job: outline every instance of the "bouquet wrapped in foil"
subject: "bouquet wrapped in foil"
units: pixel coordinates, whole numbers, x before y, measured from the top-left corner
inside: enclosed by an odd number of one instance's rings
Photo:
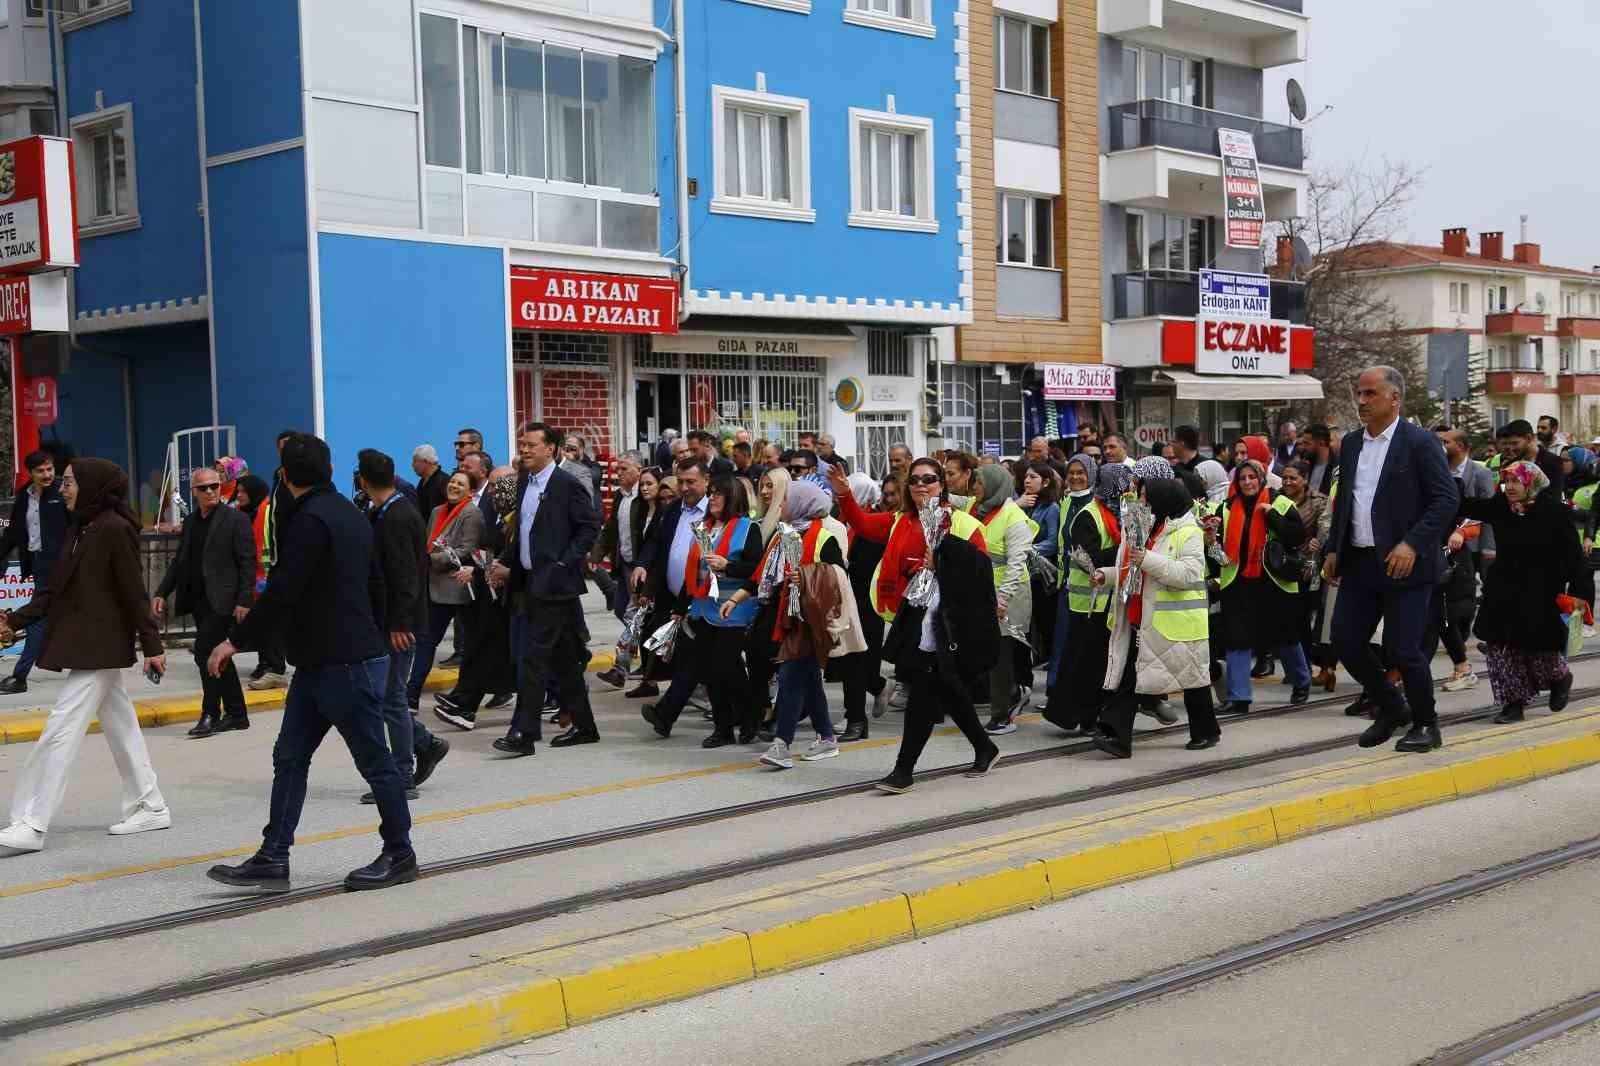
[[[1214,539],[1206,544],[1206,557],[1220,567],[1225,567],[1229,565],[1229,559],[1223,546],[1219,539]],[[1216,535],[1220,533],[1221,516],[1209,516],[1202,519],[1202,526]]]
[[[1121,502],[1119,520],[1125,545],[1142,547],[1146,544],[1154,527],[1154,516],[1147,503],[1132,497],[1124,497]],[[1130,567],[1128,577],[1121,590],[1121,599],[1124,604],[1142,591],[1143,571],[1136,567]]]
[[[1053,561],[1042,554],[1035,545],[1030,545],[1026,561],[1030,572],[1052,586],[1056,585],[1059,581],[1060,577],[1058,569]]]
[[[652,652],[663,662],[670,662],[675,649],[676,640],[682,624],[679,619],[673,618],[653,632],[643,645],[644,649]]]
[[[936,551],[948,529],[947,514],[937,499],[930,499],[917,513],[930,552]],[[914,574],[908,584],[903,599],[914,606],[926,608],[932,601],[937,585],[936,576],[930,568],[925,567]]]
[[[642,645],[642,630],[649,613],[649,605],[644,602],[634,602],[624,611],[622,632],[616,644],[615,664],[625,675],[632,667]]]
[[[803,544],[804,525],[797,526],[781,521],[777,527],[778,548],[768,554],[758,582],[757,598],[764,603],[770,602],[781,586],[787,582],[791,588],[787,608],[788,617],[800,616],[799,573]]]
[[[710,570],[708,560],[715,552],[713,541],[706,519],[691,523],[690,529],[695,541],[700,550],[700,567],[709,576],[707,595],[713,601],[718,600],[720,591],[716,573]]]

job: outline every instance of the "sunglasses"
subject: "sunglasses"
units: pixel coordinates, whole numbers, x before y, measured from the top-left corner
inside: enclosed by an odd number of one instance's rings
[[[921,475],[913,475],[908,478],[909,484],[926,486],[938,484],[941,480],[939,476],[934,474],[923,474]]]
[[[802,464],[794,464],[787,467],[791,474],[803,476],[808,474],[815,468]]]
[[[454,442],[454,447],[458,448],[470,448],[475,446],[475,442],[468,440],[458,440]]]
[[[211,483],[213,484],[194,485],[192,489],[196,492],[216,492],[220,491],[220,483]]]

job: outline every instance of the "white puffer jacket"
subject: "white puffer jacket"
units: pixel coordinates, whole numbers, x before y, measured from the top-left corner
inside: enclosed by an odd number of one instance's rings
[[[1210,685],[1209,640],[1172,641],[1154,628],[1156,593],[1161,586],[1186,589],[1206,580],[1203,536],[1192,536],[1173,559],[1170,541],[1179,530],[1198,525],[1193,513],[1188,513],[1167,522],[1154,547],[1145,553],[1140,569],[1144,572],[1138,658],[1136,662],[1136,691],[1140,694],[1164,694]],[[1129,622],[1116,583],[1129,546],[1126,539],[1120,548],[1115,566],[1101,569],[1113,591],[1115,625],[1113,630],[1104,687],[1115,692],[1121,681],[1129,645]]]

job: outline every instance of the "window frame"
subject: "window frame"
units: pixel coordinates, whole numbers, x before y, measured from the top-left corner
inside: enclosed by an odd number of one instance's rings
[[[1018,190],[996,188],[996,200],[997,266],[1002,266],[1059,272],[1060,268],[1055,265],[1056,237],[1054,231],[1054,218],[1055,198]],[[1025,200],[1025,217],[1024,230],[1026,235],[1024,261],[1015,261],[1000,257],[1006,250],[1005,234],[1009,233],[1007,201],[1010,197]],[[1033,261],[1036,253],[1037,221],[1041,203],[1048,205],[1050,249],[1047,258],[1049,265],[1041,266]]]
[[[914,357],[910,335],[894,329],[872,327],[867,330],[867,375],[873,378],[914,378]]]
[[[1035,21],[1007,12],[994,14],[993,53],[994,87],[997,91],[1015,93],[1039,99],[1055,99],[1051,93],[1050,32],[1051,24]],[[1022,25],[1026,32],[1023,51],[1024,69],[1023,82],[1028,88],[1013,88],[1005,84],[1006,74],[1003,43],[1003,26],[1007,21]],[[1043,32],[1045,40],[1044,94],[1033,92],[1033,35],[1037,32]]]
[[[876,0],[846,0],[842,14],[843,21],[850,24],[925,38],[935,38],[937,31],[932,20],[933,0],[910,0],[915,14],[908,17],[880,11],[872,10],[871,6]],[[763,0],[745,0],[745,2],[763,2]],[[895,0],[885,0],[891,7]]]
[[[1211,250],[1214,233],[1213,219],[1203,216],[1193,216],[1141,208],[1129,208],[1124,212],[1129,220],[1136,216],[1141,219],[1142,239],[1140,246],[1140,261],[1137,266],[1130,261],[1126,272],[1132,274],[1157,272],[1194,274],[1214,263]],[[1149,265],[1148,258],[1153,235],[1148,223],[1149,218],[1162,218],[1162,245],[1166,247],[1167,220],[1176,218],[1183,221],[1185,269],[1176,272],[1164,262],[1158,265]],[[1198,260],[1192,260],[1190,256],[1195,221],[1202,223],[1205,244],[1200,250]],[[1201,264],[1191,269],[1186,265],[1192,261]],[[1125,221],[1124,240],[1126,244],[1127,234]]]
[[[712,143],[713,195],[709,208],[712,213],[738,215],[781,221],[814,223],[816,215],[812,206],[810,164],[810,100],[718,85],[712,85]],[[789,169],[791,200],[787,203],[761,198],[729,195],[725,187],[725,113],[730,106],[737,112],[759,112],[769,116],[780,115],[790,119]],[[770,156],[764,153],[763,161],[770,166]]]
[[[851,107],[848,112],[850,207],[848,226],[928,233],[937,233],[941,227],[936,212],[935,124],[931,118]],[[911,134],[919,148],[919,186],[924,195],[918,201],[915,215],[904,215],[895,210],[886,213],[862,204],[861,183],[863,161],[860,157],[860,140],[863,129],[894,135],[893,180],[897,191],[901,168],[898,164],[901,151],[900,135]],[[900,197],[894,194],[891,199],[898,203]]]
[[[68,32],[86,27],[108,19],[131,13],[133,0],[100,0],[98,6],[86,6],[81,14],[59,20],[62,32]],[[31,23],[37,21],[27,16],[27,21]]]
[[[78,233],[80,237],[90,237],[132,230],[142,225],[139,207],[133,105],[131,101],[72,117],[68,122],[75,153],[82,163],[74,168],[77,175],[77,194],[79,204],[93,211],[96,175],[93,160],[92,142],[100,133],[120,127],[124,130],[124,138],[126,147],[127,197],[131,210],[98,219],[87,213],[80,213]]]

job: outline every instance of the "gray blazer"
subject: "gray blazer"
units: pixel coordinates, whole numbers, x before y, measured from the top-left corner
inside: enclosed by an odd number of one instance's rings
[[[1496,491],[1496,481],[1494,472],[1469,459],[1461,479],[1464,498],[1492,498]],[[1469,543],[1468,549],[1473,552],[1488,551],[1492,552],[1496,550],[1493,532],[1489,523],[1482,523],[1480,537]]]
[[[251,519],[243,513],[224,504],[212,511],[200,565],[200,571],[206,599],[213,613],[229,616],[236,607],[249,607],[255,598],[256,547]],[[185,519],[175,557],[156,592],[157,597],[170,598],[175,590],[180,593],[171,613],[175,615],[192,614],[195,605],[186,601],[184,588],[179,584],[189,568],[195,525],[200,519],[198,507]]]
[[[483,513],[479,507],[469,504],[440,534],[437,541],[452,549],[463,565],[472,565],[470,555],[484,544],[485,527]],[[430,540],[428,547],[430,561],[429,584],[429,601],[438,604],[465,604],[471,599],[469,588],[457,583],[454,577],[456,567],[451,560],[450,553],[435,546],[435,541]],[[437,506],[427,520],[427,530],[431,532],[440,515],[450,506],[448,502]]]

